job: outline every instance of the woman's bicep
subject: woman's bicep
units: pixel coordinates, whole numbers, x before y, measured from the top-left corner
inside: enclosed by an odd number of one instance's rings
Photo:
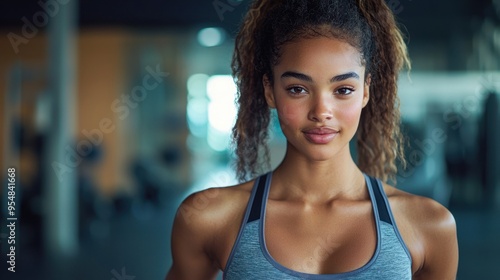
[[[166,279],[169,280],[182,280],[215,279],[218,269],[214,264],[214,262],[207,251],[207,240],[209,240],[210,230],[203,222],[202,217],[186,219],[186,216],[180,214],[181,209],[189,203],[189,197],[180,207],[175,219],[172,231],[172,238],[171,243],[173,264],[168,273]]]

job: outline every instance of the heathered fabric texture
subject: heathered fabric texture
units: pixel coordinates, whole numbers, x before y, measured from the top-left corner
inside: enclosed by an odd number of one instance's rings
[[[242,226],[227,263],[223,279],[228,280],[273,279],[285,280],[290,279],[347,279],[352,280],[365,279],[403,280],[412,278],[411,265],[411,257],[395,225],[393,217],[380,181],[365,175],[366,180],[373,207],[377,230],[377,247],[370,261],[362,267],[349,272],[337,274],[313,274],[303,273],[289,269],[276,262],[270,255],[265,245],[263,231],[265,210],[271,177],[271,172],[260,177],[255,183]],[[258,200],[258,218],[251,218],[252,206]],[[262,188],[258,192],[258,185],[260,180],[265,180],[265,184],[261,182]]]

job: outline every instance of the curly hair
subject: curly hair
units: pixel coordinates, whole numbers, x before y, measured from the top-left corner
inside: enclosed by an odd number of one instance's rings
[[[238,115],[232,134],[237,159],[236,166],[238,178],[242,181],[255,176],[262,172],[262,166],[269,167],[269,151],[267,146],[270,111],[265,100],[262,78],[265,74],[273,83],[272,69],[279,61],[283,45],[297,39],[318,36],[328,36],[347,42],[360,52],[366,71],[365,79],[370,75],[370,101],[362,111],[357,133],[358,165],[363,172],[386,181],[390,179],[394,180],[397,172],[396,160],[404,167],[406,162],[404,156],[404,139],[400,129],[399,100],[397,94],[397,80],[399,72],[405,65],[410,69],[410,64],[405,43],[392,12],[383,0],[257,0],[252,3],[236,37],[235,46],[231,67],[238,90],[237,97]]]

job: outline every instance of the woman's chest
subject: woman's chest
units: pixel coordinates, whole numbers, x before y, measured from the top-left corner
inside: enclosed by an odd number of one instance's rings
[[[377,228],[371,205],[363,202],[358,205],[346,207],[335,207],[324,209],[294,209],[289,206],[286,210],[279,206],[268,205],[262,230],[262,241],[267,249],[269,256],[278,263],[289,269],[301,272],[319,274],[341,273],[357,269],[368,263],[374,254],[377,246]]]

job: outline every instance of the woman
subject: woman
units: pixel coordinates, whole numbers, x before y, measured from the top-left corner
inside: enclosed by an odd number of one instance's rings
[[[266,160],[268,151],[265,145],[271,109],[276,109],[281,128],[287,140],[287,151],[282,163],[274,170],[250,181],[231,187],[209,189],[189,196],[181,205],[174,223],[172,241],[173,265],[166,279],[213,279],[220,269],[226,279],[454,279],[457,271],[458,253],[455,222],[449,211],[435,201],[403,192],[380,181],[395,178],[397,160],[404,164],[402,138],[399,128],[399,113],[397,105],[397,76],[404,64],[409,64],[405,45],[392,13],[383,0],[257,0],[250,8],[237,37],[232,67],[239,89],[239,113],[233,132],[237,158],[237,170],[241,181],[260,173],[259,154]],[[348,142],[357,135],[358,165],[352,159]],[[199,208],[203,200],[203,211],[191,211]]]

